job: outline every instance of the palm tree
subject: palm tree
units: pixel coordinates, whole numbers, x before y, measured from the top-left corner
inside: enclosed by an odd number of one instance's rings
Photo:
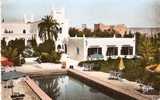
[[[154,57],[156,50],[153,44],[150,39],[145,37],[143,41],[142,40],[141,44],[139,48],[140,54],[141,55],[143,60],[146,65],[150,63],[151,59],[154,59]]]
[[[42,18],[42,22],[38,24],[39,32],[39,36],[41,40],[55,40],[53,41],[57,40],[57,35],[58,37],[57,33],[59,32],[59,23],[57,23],[57,21],[52,18],[54,17],[50,16],[44,16],[46,17]]]

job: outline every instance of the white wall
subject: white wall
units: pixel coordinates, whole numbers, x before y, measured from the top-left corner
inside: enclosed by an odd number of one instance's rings
[[[30,23],[18,22],[5,22],[1,24],[2,31],[1,32],[1,40],[4,36],[4,39],[5,37],[7,42],[11,40],[15,40],[17,37],[17,39],[20,38],[24,38],[25,40],[25,44],[26,44],[28,39],[33,39],[31,38],[36,36],[36,33],[32,33],[31,30],[31,24]],[[13,33],[5,33],[5,30],[9,31],[13,31]],[[27,33],[23,33],[23,30],[27,31],[25,32]]]
[[[23,34],[23,30],[25,29],[26,30],[26,34],[30,33],[30,24],[27,24],[23,22],[4,22],[6,23],[2,23],[2,35],[6,29],[7,30],[14,31],[12,32],[18,34]],[[8,34],[12,34],[12,33],[8,33]]]
[[[67,53],[71,58],[72,59],[80,61],[84,60],[84,39],[82,38],[77,38],[79,37],[75,38],[70,38],[67,44]],[[77,54],[77,48],[79,48],[79,54]]]
[[[129,58],[133,58],[135,55],[135,37],[131,38],[114,38],[116,37],[110,38],[94,38],[88,37],[90,38],[86,37],[87,38],[83,37],[71,37],[68,42],[67,49],[67,54],[69,54],[71,58],[79,61],[87,60],[87,52],[88,48],[97,46],[102,48],[102,54],[103,54],[105,61],[107,58],[106,54],[107,50],[107,47],[110,46],[114,45],[114,46],[118,47],[118,55],[114,57],[113,55],[112,58],[123,57],[125,57],[125,56],[120,54],[121,48],[124,45],[128,45],[133,47],[133,55],[127,55],[126,57]],[[80,55],[77,55],[76,48],[79,47],[80,49]]]

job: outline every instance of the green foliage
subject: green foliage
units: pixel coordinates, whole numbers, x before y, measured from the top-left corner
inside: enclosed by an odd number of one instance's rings
[[[145,84],[152,83],[154,87],[155,88],[159,90],[160,90],[159,83],[160,85],[160,74],[154,74],[147,71],[146,71],[145,67],[146,67],[141,61],[141,59],[135,58],[133,59],[123,59],[125,67],[125,69],[123,71],[122,77],[127,79],[128,80],[133,81],[140,80],[144,81]],[[112,70],[118,70],[119,61],[121,60],[118,59],[109,59],[106,61],[85,61],[81,62],[77,65],[82,66],[84,65],[82,64],[88,64],[88,65],[93,63],[98,64],[99,68],[98,70],[104,72],[108,72]]]
[[[24,39],[18,39],[12,40],[8,42],[8,44],[7,46],[4,38],[1,43],[2,49],[1,47],[1,52],[2,56],[6,57],[13,62],[15,66],[21,65],[21,64],[25,63],[25,60],[24,59],[20,59],[22,60],[21,62],[19,57],[21,53],[22,54],[25,48],[25,43]]]
[[[55,19],[54,20],[52,16],[44,16],[46,17],[42,18],[42,21],[39,25],[38,23],[39,31],[39,35],[40,39],[45,40],[43,41],[50,40],[57,40],[57,35],[58,37],[57,33],[61,30],[59,28],[59,24]]]
[[[97,60],[95,61],[83,61],[78,64],[80,66],[85,66],[87,63],[87,65],[91,65],[93,68],[93,70],[98,70],[96,71],[100,70],[101,66],[100,68],[101,64],[103,64],[104,60]]]
[[[44,43],[39,44],[38,48],[39,52],[45,52],[50,53],[52,53],[50,52],[55,50],[55,45],[53,40],[47,40],[43,42]]]
[[[123,37],[126,38],[131,38],[135,36],[131,33],[127,34],[125,33]]]
[[[74,37],[78,34],[80,34],[80,31],[78,29],[74,28],[70,28],[69,31],[69,35],[72,37]]]
[[[1,51],[2,56],[6,57],[11,61],[13,62],[15,66],[18,66],[26,62],[25,61],[24,59],[20,59],[23,61],[20,61],[19,53],[18,52],[17,48],[7,47]]]
[[[102,31],[100,30],[96,30],[92,32],[90,29],[86,28],[85,28],[81,31],[75,28],[70,28],[69,31],[69,35],[72,37],[76,37],[74,36],[81,37],[84,35],[86,36],[84,37],[113,37],[115,35],[117,37],[122,37],[121,34],[117,33],[116,32],[114,29],[110,29]],[[134,36],[134,35],[130,33],[131,34],[127,34],[124,36],[130,38]]]
[[[6,46],[6,41],[4,37],[1,41],[1,49],[5,49],[7,45]]]
[[[153,62],[156,51],[156,47],[155,49],[154,45],[149,38],[144,38],[140,44],[139,50],[140,54],[140,55],[142,58],[143,64],[146,65],[151,64]]]
[[[23,39],[14,39],[16,40],[12,40],[8,42],[8,47],[15,48],[17,48],[18,53],[21,54],[22,54],[24,49],[25,49],[25,40]]]
[[[59,62],[61,55],[60,54],[55,52],[56,51],[51,51],[51,53],[50,54],[45,52],[42,52],[40,56],[40,60],[43,62],[50,62],[55,63],[59,63]]]
[[[37,47],[37,42],[35,38],[31,38],[33,39],[27,41],[30,43],[31,47],[33,47],[33,49]]]

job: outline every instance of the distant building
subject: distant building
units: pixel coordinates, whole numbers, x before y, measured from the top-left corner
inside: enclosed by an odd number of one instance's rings
[[[112,26],[101,24],[103,23],[97,23],[99,24],[94,24],[94,31],[99,30],[103,31],[106,30],[110,29],[111,27]]]
[[[82,29],[88,28],[87,27],[87,25],[86,24],[82,24]]]
[[[147,36],[151,36],[155,34],[160,32],[160,27],[155,27],[157,26],[153,27],[152,26],[150,27],[128,27],[128,31],[133,32],[131,33],[140,32],[142,34],[146,34]]]
[[[107,25],[100,23],[98,24],[94,24],[94,30],[99,30],[103,31],[111,29],[114,29],[116,32],[117,33],[124,35],[125,32],[127,32],[127,26],[123,25],[125,24],[111,25]]]

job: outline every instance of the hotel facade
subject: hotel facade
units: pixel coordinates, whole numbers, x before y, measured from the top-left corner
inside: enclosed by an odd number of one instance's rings
[[[4,37],[7,43],[11,40],[13,40],[23,38],[25,41],[25,45],[29,44],[28,43],[28,40],[32,40],[30,39],[34,38],[36,39],[38,44],[44,42],[39,38],[38,33],[38,25],[41,21],[41,19],[37,20],[33,20],[33,18],[32,17],[28,19],[25,17],[24,16],[24,21],[22,22],[2,22],[1,25],[1,41]],[[59,27],[61,30],[58,34],[57,41],[55,43],[56,47],[56,51],[60,51],[64,52],[65,47],[65,43],[66,41],[69,37],[68,31],[69,27],[68,19],[65,18],[64,13],[64,9],[52,9],[49,15],[52,16],[53,16],[54,19],[60,24]],[[58,50],[57,48],[58,46]]]
[[[68,54],[71,59],[74,59],[78,61],[91,60],[98,60],[102,59],[106,60],[109,58],[115,59],[119,57],[133,58],[136,54],[135,51],[136,47],[135,36],[131,38],[116,38],[115,36],[113,37],[108,38],[88,37],[82,36],[84,37],[70,37],[68,33],[69,27],[69,23],[68,19],[65,18],[64,9],[55,9],[51,11],[50,15],[59,23],[60,23],[61,32],[58,33],[58,38],[56,42],[55,43],[56,47],[56,51],[60,51],[65,53]],[[3,22],[1,25],[2,28],[1,33],[1,41],[4,37],[8,44],[8,41],[17,39],[21,38],[25,39],[25,44],[27,45],[28,40],[30,40],[33,38],[35,38],[36,39],[38,44],[42,42],[39,37],[38,34],[38,24],[42,21],[40,20],[37,21],[25,19],[25,21],[23,22]]]
[[[108,58],[117,59],[118,57],[127,58],[134,58],[136,56],[136,52],[135,51],[136,47],[135,36],[131,38],[115,38],[117,37],[109,38],[101,38],[83,37],[73,37],[69,38],[69,40],[67,44],[67,53],[71,58],[79,61],[92,60],[103,60],[101,59],[107,60]]]

